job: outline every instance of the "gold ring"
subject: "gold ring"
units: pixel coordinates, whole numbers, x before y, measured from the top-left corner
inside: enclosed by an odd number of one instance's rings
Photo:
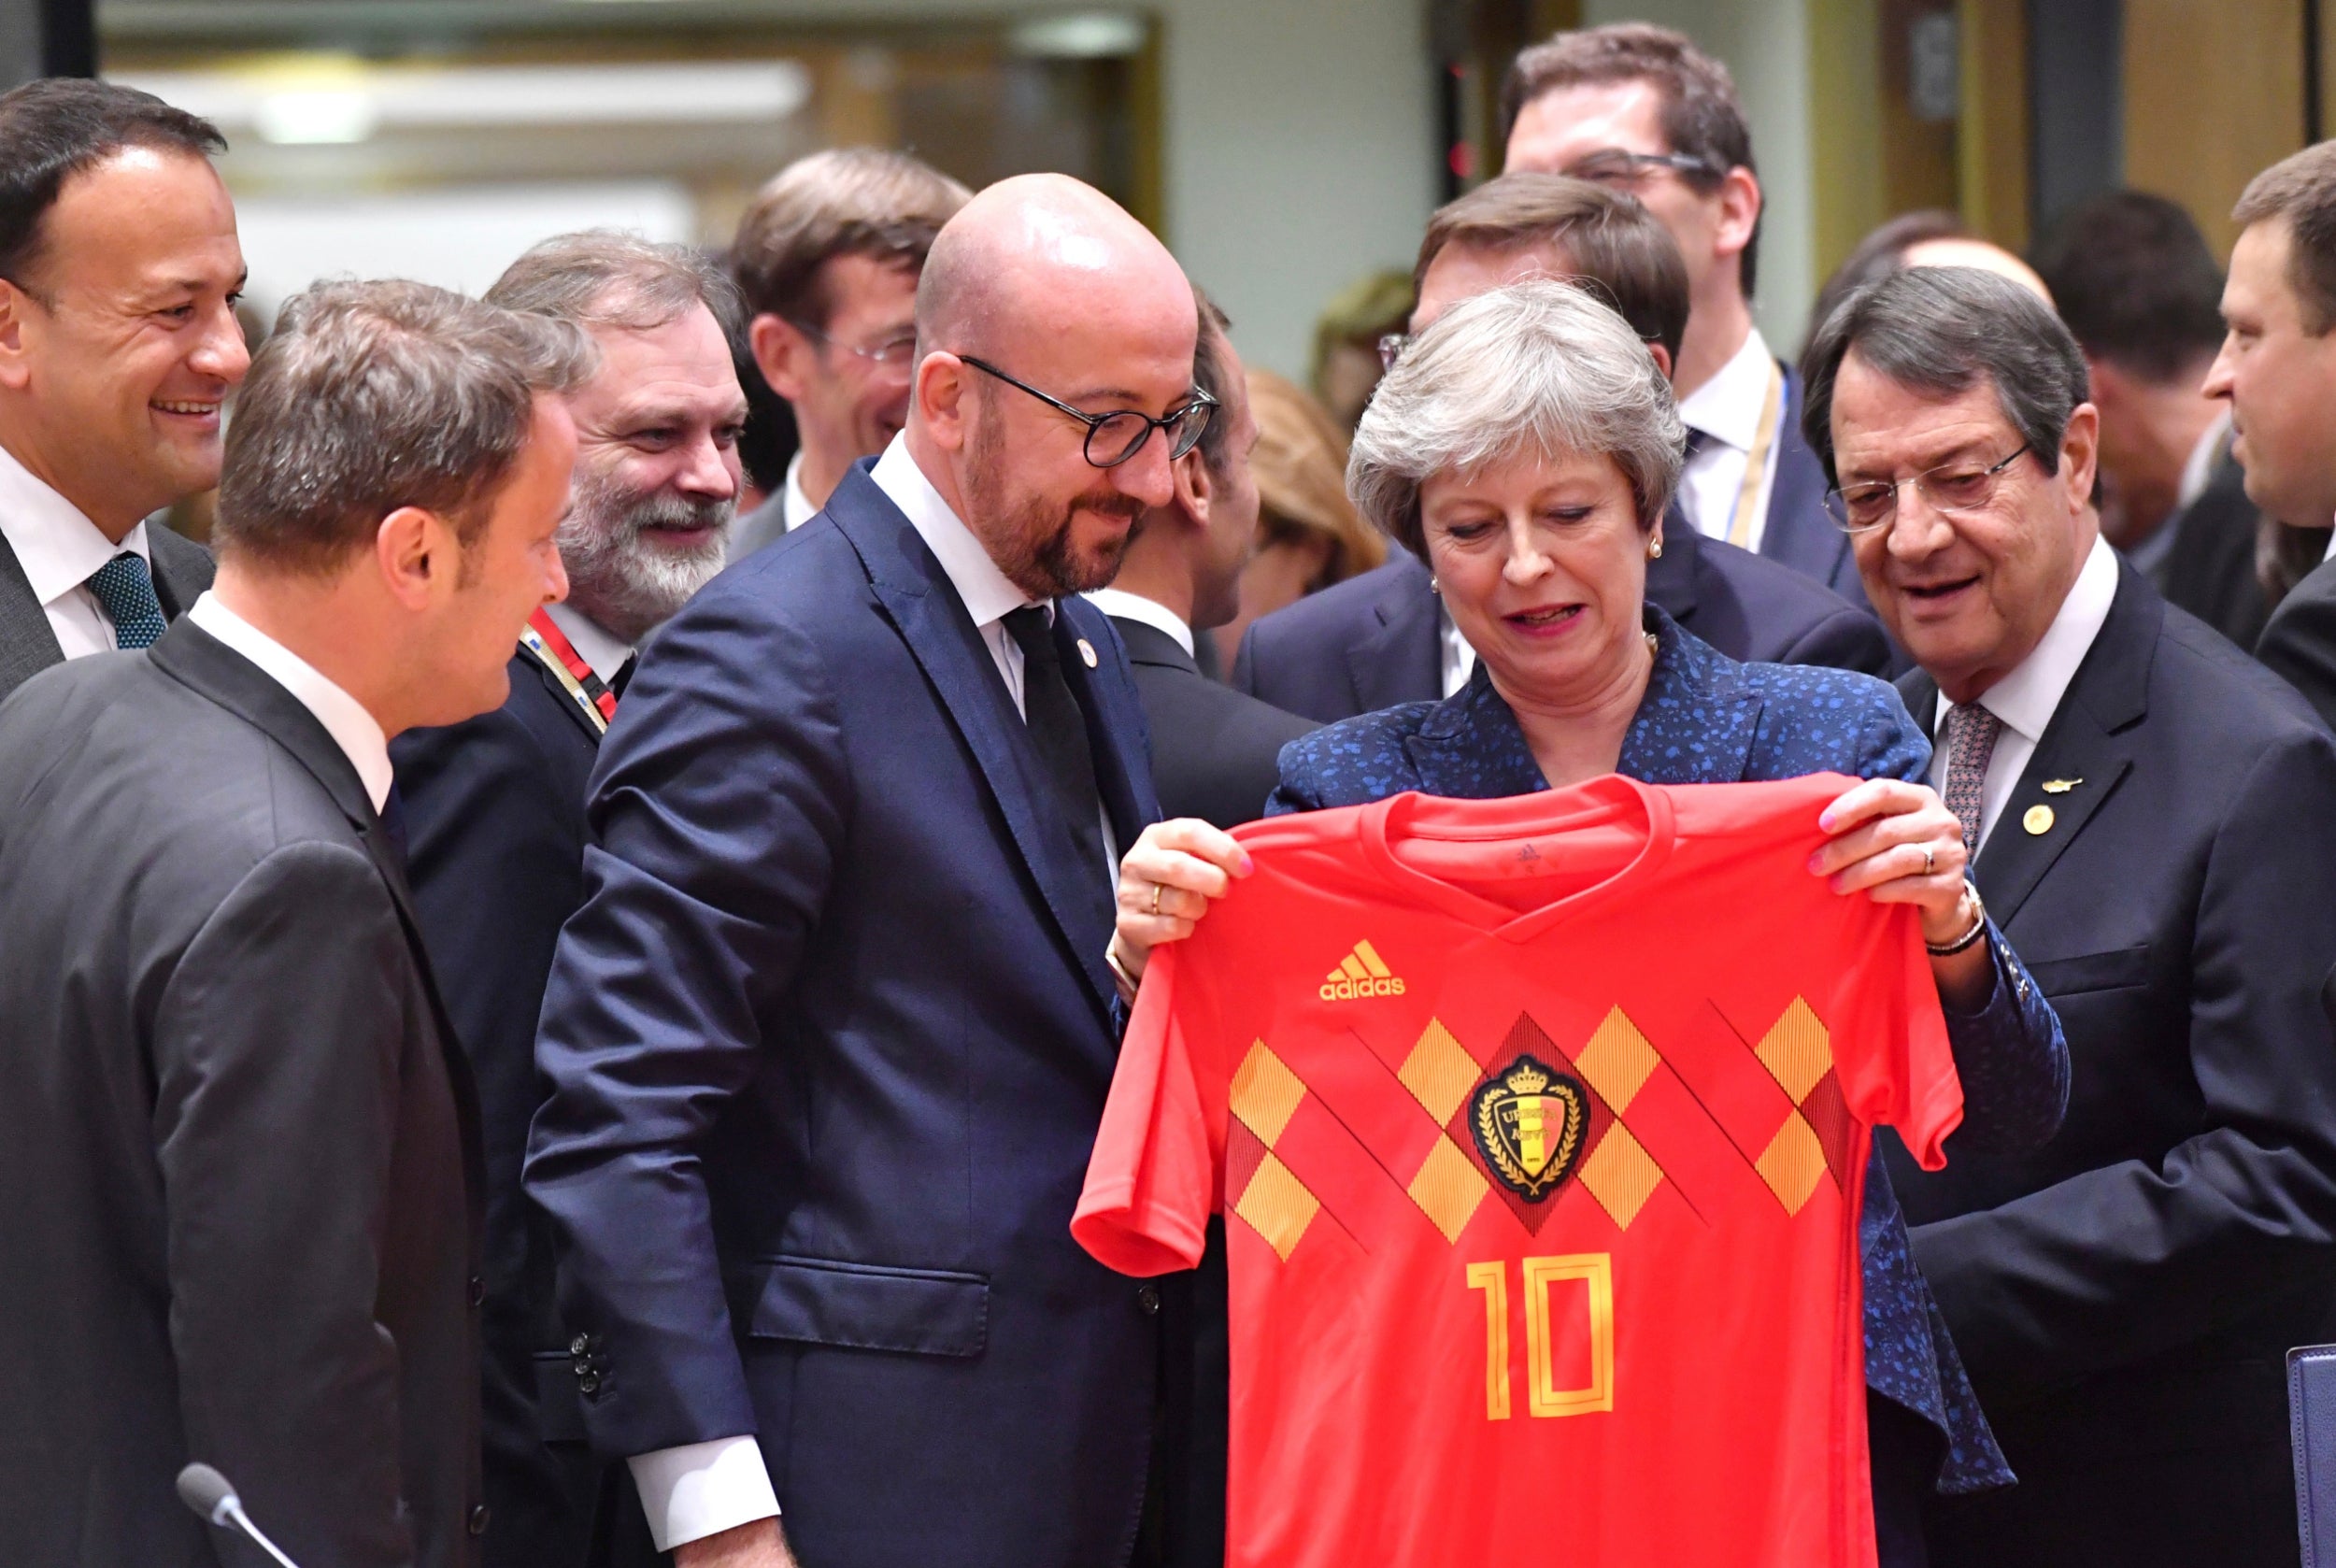
[[[1164,889],[1164,885],[1155,882],[1153,889],[1150,913],[1157,918],[1161,913],[1161,899]]]

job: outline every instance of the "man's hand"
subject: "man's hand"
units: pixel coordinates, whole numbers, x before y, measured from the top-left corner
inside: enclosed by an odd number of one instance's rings
[[[799,1568],[786,1544],[776,1518],[756,1520],[681,1545],[674,1551],[675,1568]]]

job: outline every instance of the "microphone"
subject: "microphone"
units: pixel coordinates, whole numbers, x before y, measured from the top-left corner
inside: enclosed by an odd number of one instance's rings
[[[183,1504],[215,1528],[237,1527],[283,1568],[297,1568],[296,1564],[270,1541],[247,1516],[231,1484],[217,1469],[198,1461],[186,1465],[177,1478],[177,1490]]]

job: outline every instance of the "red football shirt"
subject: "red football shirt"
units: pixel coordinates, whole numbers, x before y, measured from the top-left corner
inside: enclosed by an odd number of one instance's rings
[[[1574,789],[1484,803],[1404,796],[1243,827],[1256,867],[1184,942],[1156,951],[1132,1016],[1073,1231],[1094,1256],[1131,1275],[1192,1266],[1211,1211],[1228,1214],[1232,1375],[1228,1561],[1236,1565],[1445,1568],[1460,1563],[1834,1568],[1874,1561],[1866,1447],[1858,1214],[1872,1124],[1892,1123],[1927,1168],[1961,1116],[1961,1099],[1914,910],[1835,893],[1806,869],[1822,807],[1855,781],[1825,775],[1778,783],[1655,788],[1613,776]]]

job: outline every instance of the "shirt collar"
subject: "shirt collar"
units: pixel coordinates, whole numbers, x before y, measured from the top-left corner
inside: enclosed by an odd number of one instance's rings
[[[1708,380],[1678,403],[1678,411],[1685,423],[1736,449],[1748,452],[1756,439],[1774,363],[1761,333],[1754,327],[1738,351]]]
[[[2231,411],[2226,405],[2200,437],[2186,461],[2177,493],[2176,509],[2186,509],[2195,502],[2210,483],[2231,434]]]
[[[36,598],[45,608],[79,586],[120,553],[126,550],[150,561],[146,523],[140,520],[116,546],[81,511],[59,492],[31,473],[5,446],[0,446],[0,535],[18,560]]]
[[[1151,627],[1172,637],[1189,657],[1196,657],[1195,640],[1192,629],[1171,610],[1158,602],[1135,593],[1113,588],[1104,588],[1089,592],[1086,597],[1107,616],[1133,620]]]
[[[905,435],[896,435],[873,467],[870,478],[904,515],[941,564],[976,629],[999,620],[1009,612],[1035,603],[1003,573],[983,545],[932,484],[906,449]]]
[[[604,684],[611,682],[623,664],[632,658],[636,650],[566,602],[546,605],[547,612],[573,648]]]
[[[2030,744],[2039,742],[2107,618],[2115,594],[2118,574],[2115,553],[2099,535],[2048,629],[2034,649],[2014,670],[1981,695],[1979,704]],[[1942,725],[1950,705],[1942,693],[1937,713]]]
[[[790,461],[786,471],[781,492],[781,514],[784,530],[791,533],[815,516],[818,510],[809,501],[802,486],[801,476],[804,463],[804,454],[799,449]]]
[[[382,728],[362,704],[294,653],[245,620],[207,590],[187,613],[187,619],[282,686],[318,720],[354,767],[377,814],[384,807],[394,777]]]

